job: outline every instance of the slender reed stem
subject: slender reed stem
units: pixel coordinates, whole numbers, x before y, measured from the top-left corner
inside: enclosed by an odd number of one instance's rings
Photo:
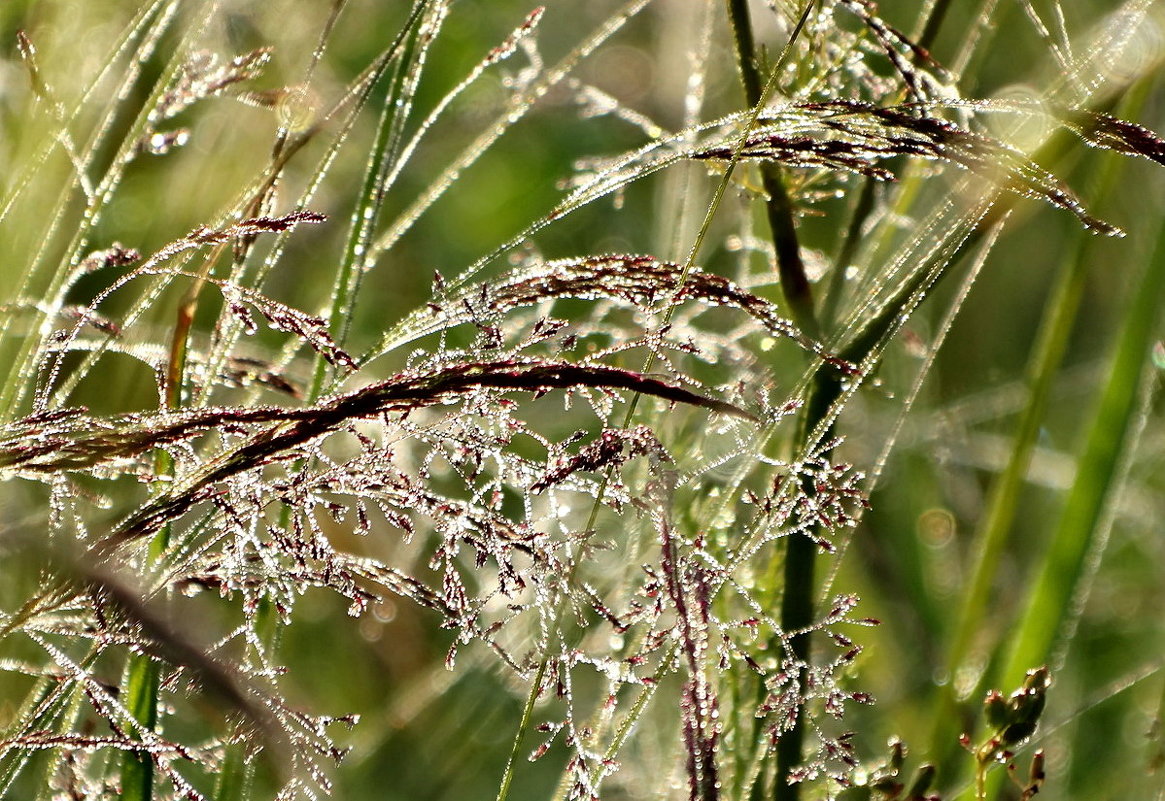
[[[801,257],[791,202],[778,166],[770,163],[761,163],[760,168],[763,186],[767,195],[765,207],[774,245],[781,289],[793,319],[804,334],[816,339],[820,337],[821,327],[815,312],[811,289]],[[783,573],[780,620],[782,631],[787,633],[807,629],[812,621],[816,544],[808,537],[794,536],[786,539]],[[765,95],[756,65],[757,56],[748,4],[742,0],[728,0],[729,16],[732,24],[738,65],[747,102],[751,106],[761,106]],[[796,801],[800,796],[800,784],[787,781],[791,771],[801,762],[805,736],[804,714],[799,711],[792,727],[781,736],[776,748],[776,775],[773,797],[779,801]],[[808,674],[811,640],[807,633],[792,638],[788,655],[797,666],[802,686]],[[829,392],[814,392],[807,407],[804,433],[811,433],[825,413],[815,403],[828,397]],[[806,6],[797,29],[803,25],[813,7],[812,1]],[[813,494],[813,486],[803,488],[808,496]],[[818,378],[827,381],[822,371]]]
[[[834,323],[845,287],[847,273],[862,241],[864,225],[875,207],[876,181],[868,177],[862,180],[862,188],[846,231],[845,237],[836,257],[827,290],[822,305],[820,316],[820,322],[824,332],[828,334]]]
[[[918,39],[917,44],[921,47],[928,50],[933,46],[951,5],[951,0],[936,0],[933,5],[923,27],[922,32]]]
[[[775,249],[777,266],[781,289],[793,319],[804,334],[815,339],[819,338],[820,328],[814,309],[812,291],[801,256],[792,203],[778,165],[764,161],[760,166],[762,182],[767,197],[765,207]],[[757,56],[748,4],[743,0],[728,0],[729,15],[734,36],[736,57],[745,94],[746,104],[751,107],[760,106],[765,95],[765,87],[756,65]],[[812,2],[807,5],[798,25],[799,31],[813,6]]]

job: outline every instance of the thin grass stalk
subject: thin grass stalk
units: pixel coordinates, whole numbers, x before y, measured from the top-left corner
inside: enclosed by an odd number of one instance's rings
[[[930,749],[931,758],[940,764],[957,755],[957,740],[964,716],[959,713],[959,695],[977,701],[982,685],[982,677],[969,692],[960,690],[957,678],[968,657],[975,637],[986,619],[990,592],[996,581],[1006,543],[1013,525],[1043,420],[1050,404],[1053,388],[1077,318],[1088,279],[1090,234],[1075,230],[1067,258],[1053,288],[1033,347],[1033,356],[1027,372],[1028,401],[1013,436],[1006,466],[990,489],[985,511],[972,541],[978,543],[975,561],[945,661],[948,679],[940,688]],[[1105,155],[1095,181],[1096,189],[1088,194],[1099,206],[1115,186],[1125,161],[1114,154]],[[1147,94],[1149,82],[1142,82],[1130,99],[1125,116],[1135,117]]]
[[[778,165],[763,161],[759,166],[763,187],[767,196],[765,203],[767,218],[775,250],[780,289],[794,321],[804,334],[814,339],[820,338],[820,327],[814,307],[812,292],[801,256],[791,200]],[[734,38],[736,59],[745,95],[746,105],[753,108],[761,106],[765,88],[756,65],[757,55],[750,14],[746,0],[728,0],[728,11]],[[808,3],[797,28],[802,27],[815,3]]]
[[[1050,400],[1058,368],[1065,353],[1087,281],[1087,263],[1081,248],[1072,248],[1072,254],[1050,295],[1051,301],[1037,337],[1029,380],[1029,400],[1013,437],[1006,466],[992,487],[980,528],[973,539],[980,544],[947,661],[947,671],[951,679],[945,686],[954,702],[955,685],[954,676],[965,663],[973,639],[984,619],[988,599],[1015,516],[1021,492],[1026,482],[1031,459]],[[948,725],[950,708],[939,716]],[[1075,236],[1077,246],[1083,243]]]
[[[352,214],[348,238],[334,282],[328,319],[333,340],[342,346],[347,336],[359,291],[365,256],[369,248],[383,202],[386,175],[392,164],[401,135],[407,107],[403,96],[409,77],[421,17],[419,11],[410,21],[410,33],[402,41],[396,69],[390,74],[371,154],[367,163],[359,197]],[[318,356],[308,399],[314,402],[322,391],[328,366],[326,360]],[[415,5],[418,10],[428,6],[428,0],[423,0]]]
[[[369,247],[380,215],[386,188],[385,179],[394,162],[412,99],[408,84],[412,81],[411,73],[414,69],[414,53],[419,35],[415,30],[404,41],[395,71],[388,75],[388,87],[382,100],[383,104],[372,151],[368,160],[359,196],[351,218],[351,226],[333,288],[331,310],[328,318],[333,339],[342,347],[347,339],[365,267],[364,255]],[[326,360],[316,357],[317,365],[326,365]],[[318,394],[318,386],[312,387]]]
[[[735,147],[715,190],[700,228],[686,257],[676,287],[677,295],[695,264],[714,217],[727,190],[747,137],[759,118],[761,112],[776,83],[776,76],[804,27],[816,0],[808,0],[798,21],[785,45],[740,132],[739,145]],[[531,689],[524,704],[522,716],[505,769],[496,801],[505,801],[512,781],[514,765],[548,666],[550,649],[548,643],[537,669]],[[592,531],[603,496],[611,479],[611,471],[607,470],[601,480],[584,531]],[[632,424],[641,394],[637,392],[631,396],[623,423],[624,429]],[[567,606],[564,600],[559,603],[550,631],[561,635],[561,626]],[[664,312],[663,325],[667,325],[675,311],[676,305],[673,299]],[[649,373],[654,365],[654,353],[648,355],[642,372]],[[568,585],[572,580],[577,563],[572,563],[570,573],[564,578]]]
[[[132,86],[139,78],[142,67],[152,56],[160,40],[176,16],[177,3],[170,3],[167,10],[159,10],[165,4],[158,2],[147,13],[135,18],[128,33],[117,44],[109,61],[115,60],[139,32],[142,36],[133,55],[133,63],[126,69],[116,95],[118,101],[113,104],[94,132],[77,167],[82,168],[92,164],[123,101],[129,97]],[[27,394],[34,389],[32,365],[42,348],[51,326],[53,309],[48,309],[37,329],[28,334],[17,348],[0,394],[0,419],[14,419]],[[75,188],[88,180],[79,175],[59,193],[53,209],[48,215],[41,244],[21,278],[17,296],[28,295],[33,282],[49,270],[46,259],[68,212]],[[84,232],[96,222],[95,207],[101,199],[96,193],[86,196],[85,217],[62,261],[54,268],[45,288],[37,292],[59,304],[60,293],[74,260],[73,255],[80,252],[86,239]],[[176,54],[170,62],[171,71],[157,82],[138,119],[144,130],[148,111],[168,85],[169,77],[181,66],[181,58]],[[12,317],[8,316],[0,324],[0,343],[8,336]],[[96,87],[95,81],[82,99],[82,105]],[[116,160],[107,172],[106,180],[118,165]],[[137,142],[132,130],[125,141]],[[70,117],[77,117],[81,108],[80,104]],[[129,153],[124,142],[121,153]],[[16,191],[8,203],[15,202]]]
[[[809,536],[794,535],[786,539],[782,577],[780,622],[783,633],[794,632],[807,628],[813,622],[817,545]],[[798,710],[794,726],[782,735],[776,745],[776,770],[773,794],[774,801],[798,801],[801,797],[801,782],[789,782],[792,772],[803,760],[805,736],[805,711],[802,705]],[[803,686],[808,675],[812,644],[810,633],[807,631],[792,639],[790,655],[798,666],[799,686]],[[828,392],[816,392],[807,406],[806,425],[802,433],[812,430],[815,416],[809,416],[814,412],[821,412]],[[806,480],[802,490],[811,495],[814,489]]]
[[[931,49],[945,20],[951,4],[951,0],[934,0],[917,40],[918,46],[927,50]]]
[[[887,214],[892,217],[908,218],[917,213],[917,204],[926,184],[924,167],[910,162],[894,188],[893,195],[886,201],[888,206]],[[891,250],[895,234],[894,226],[876,226],[862,245],[865,254],[861,259],[861,264],[868,266],[891,262],[894,258]],[[849,296],[857,298],[874,298],[879,290],[883,277],[869,270],[866,275],[861,275],[849,290]],[[844,330],[837,330],[830,333],[835,338],[844,336]],[[834,323],[845,323],[839,319]],[[840,296],[837,302],[841,303]]]
[[[221,768],[215,784],[213,798],[217,801],[250,801],[253,797],[253,792],[257,760],[248,757],[247,748],[241,743],[230,743],[226,748]],[[259,641],[264,644],[272,651],[277,650],[282,627],[277,612],[269,599],[264,598],[256,612],[255,629]]]
[[[694,239],[701,205],[693,189],[702,170],[698,165],[689,164],[667,174],[669,180],[665,181],[659,190],[658,239],[659,247],[671,254],[681,253],[685,243]],[[687,51],[691,62],[690,75],[684,101],[684,114],[680,130],[694,130],[698,125],[705,107],[709,64],[715,33],[716,7],[715,3],[704,3],[695,30],[700,32],[690,39]],[[661,49],[674,45],[669,41],[661,42]],[[695,12],[688,12],[695,19]]]
[[[1087,555],[1103,535],[1102,517],[1118,488],[1116,484],[1136,419],[1136,411],[1151,364],[1149,357],[1165,300],[1165,224],[1159,228],[1155,249],[1132,297],[1123,329],[1110,362],[1111,366],[1077,471],[1072,490],[1068,496],[1057,527],[1030,595],[1001,674],[1003,682],[1018,683],[1028,668],[1047,661],[1072,608],[1072,601],[1088,574]]]
[[[82,711],[84,695],[84,690],[81,682],[71,682],[72,686],[60,694],[60,711],[52,722],[52,727],[61,732],[68,731],[70,727],[75,726],[76,722]],[[55,748],[43,763],[42,780],[38,783],[40,788],[51,788],[59,753]],[[100,649],[92,648],[88,656],[99,655]],[[48,799],[52,797],[42,793],[37,798]]]
[[[881,447],[879,454],[866,478],[867,495],[871,494],[878,482],[895,447],[906,421],[932,370],[939,353],[998,240],[1007,222],[1005,217],[997,223],[975,249],[973,261],[959,285],[959,289],[944,313],[922,363],[916,373],[912,385],[904,397],[898,414]],[[846,554],[853,540],[852,530],[838,546],[829,576],[823,583],[818,603],[825,603],[832,592]],[[903,554],[902,559],[911,563],[911,569],[917,572],[920,559],[914,554]]]
[[[1006,30],[1008,23],[1008,17],[1015,3],[1003,3],[1001,8],[998,0],[980,0],[979,10],[974,17],[974,24],[969,28],[958,53],[950,63],[952,73],[961,78],[965,75],[978,75],[978,67],[972,68],[972,60],[984,58],[983,54],[990,50],[988,45],[993,37],[1001,30]]]

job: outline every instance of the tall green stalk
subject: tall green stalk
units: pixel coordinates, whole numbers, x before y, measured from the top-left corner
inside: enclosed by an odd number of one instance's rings
[[[935,762],[945,766],[963,763],[957,739],[965,729],[990,675],[983,671],[972,688],[959,687],[958,676],[970,657],[973,642],[987,619],[991,592],[996,583],[1024,489],[1027,484],[1031,460],[1051,401],[1054,385],[1076,323],[1087,286],[1093,238],[1086,232],[1077,229],[1072,235],[1064,263],[1049,296],[1026,374],[1028,400],[1011,439],[1007,463],[989,490],[984,513],[974,536],[977,550],[960,611],[948,647],[945,666],[947,680],[939,688],[929,752]],[[1106,154],[1093,180],[1089,196],[1095,204],[1101,204],[1117,186],[1125,160],[1113,154]],[[1136,118],[1152,82],[1143,81],[1129,96],[1121,114]],[[1037,666],[1038,661],[1001,680],[1004,687],[1016,686],[1022,680],[1024,671]]]
[[[1124,325],[1109,363],[1110,367],[1084,448],[1077,464],[1076,475],[1049,546],[1043,556],[1018,625],[1010,635],[1000,674],[1002,686],[1016,686],[1031,667],[1048,663],[1076,622],[1074,610],[1080,602],[1105,544],[1109,522],[1104,519],[1117,491],[1132,444],[1132,434],[1143,420],[1139,412],[1153,366],[1150,355],[1165,303],[1165,225],[1160,226],[1153,254],[1132,296]],[[1002,771],[996,771],[986,784],[986,795],[994,794],[1002,781]]]
[[[1022,615],[1002,670],[1002,680],[1006,687],[1019,682],[1028,668],[1048,661],[1065,625],[1072,621],[1073,600],[1090,574],[1087,557],[1094,549],[1102,546],[1106,535],[1105,512],[1119,488],[1122,467],[1132,443],[1129,437],[1139,424],[1138,407],[1152,366],[1151,353],[1165,301],[1165,225],[1160,225],[1154,253],[1130,298],[1125,324],[1109,363],[1110,368],[1082,454],[1078,462],[1075,479]]]
[[[801,255],[792,203],[778,165],[770,162],[761,162],[759,168],[766,197],[765,204],[766,214],[775,251],[780,288],[793,320],[804,334],[816,340],[821,333],[814,306],[812,292]],[[736,59],[748,108],[755,108],[767,101],[766,85],[757,67],[758,54],[747,0],[728,0],[728,11],[734,38]],[[802,27],[815,3],[811,2],[806,5],[797,29]]]
[[[778,165],[763,161],[758,167],[766,195],[765,210],[774,248],[781,292],[794,321],[802,332],[813,339],[820,339],[821,329],[815,310],[812,293],[800,252],[792,204]],[[793,632],[808,628],[812,622],[816,545],[808,536],[795,536],[784,539],[780,621],[782,632]],[[748,4],[743,0],[728,0],[728,12],[734,37],[736,58],[747,105],[754,108],[762,107],[768,96],[757,65],[758,55]],[[788,783],[787,778],[802,759],[805,735],[804,715],[799,712],[793,726],[781,735],[776,747],[776,774],[773,797],[779,801],[795,801],[800,795],[800,783]],[[799,671],[799,681],[803,684],[808,674],[811,640],[807,632],[793,639],[788,657],[803,666]],[[803,433],[809,433],[822,418],[815,402],[829,393],[813,393],[805,413]],[[811,1],[805,7],[796,30],[802,27],[815,4]],[[754,795],[762,789],[759,781],[754,787]],[[813,487],[805,487],[807,494],[812,495]],[[757,692],[766,691],[761,684]]]

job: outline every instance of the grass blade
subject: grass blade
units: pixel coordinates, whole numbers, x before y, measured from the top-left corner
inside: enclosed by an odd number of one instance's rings
[[[1136,426],[1138,401],[1151,364],[1149,356],[1165,299],[1165,226],[1161,227],[1152,257],[1130,303],[1126,322],[1112,358],[1110,369],[1077,471],[1072,490],[1067,499],[1055,535],[1045,556],[1003,670],[1003,682],[1017,683],[1029,668],[1045,662],[1051,654],[1075,596],[1088,572],[1086,559],[1091,549],[1104,540],[1102,521],[1105,510],[1119,486],[1120,468]]]

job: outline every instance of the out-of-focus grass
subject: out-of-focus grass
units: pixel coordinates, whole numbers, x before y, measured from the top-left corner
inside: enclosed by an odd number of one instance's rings
[[[1025,203],[1015,211],[936,360],[832,586],[862,595],[863,612],[883,622],[860,636],[867,649],[852,680],[879,700],[850,718],[865,757],[876,758],[890,734],[903,738],[918,758],[942,759],[940,786],[953,796],[970,763],[948,735],[971,729],[983,682],[1010,691],[1030,661],[1052,660],[1054,682],[1045,723],[1034,744],[1050,753],[1045,798],[1099,798],[1135,779],[1144,798],[1158,791],[1146,774],[1154,745],[1147,735],[1161,698],[1162,519],[1161,416],[1153,391],[1165,361],[1149,318],[1154,296],[1137,281],[1161,263],[1152,246],[1165,205],[1162,174],[1140,162],[1127,165],[1095,212],[1128,230],[1125,240],[1094,240],[1058,211]],[[279,643],[287,663],[297,665],[292,700],[319,712],[363,715],[337,780],[343,798],[467,799],[492,797],[512,741],[524,691],[483,649],[466,651],[450,673],[442,664],[453,635],[437,629],[438,617],[401,601],[382,604],[358,622],[345,619],[342,605],[322,596],[304,602],[308,614]],[[574,159],[629,150],[643,138],[631,126],[609,119],[580,124],[569,98],[551,96],[430,211],[363,283],[347,338],[354,352],[373,343],[387,325],[429,300],[432,272],[455,273],[551,207]],[[271,114],[223,98],[192,119],[196,143],[156,164],[140,163],[114,198],[93,239],[151,249],[192,228],[243,188],[270,146]],[[958,628],[989,496],[1017,447],[1015,425],[1026,405],[1032,344],[1061,264],[1078,264],[1084,291],[1061,366],[1038,377],[1048,383],[1048,409],[1039,417],[1031,462],[1020,472],[1015,513],[994,556],[995,574],[970,619]],[[0,7],[0,41],[10,48],[18,27],[32,34],[53,88],[70,107],[137,3],[9,2]],[[691,11],[679,0],[659,3],[583,72],[615,94],[633,87],[635,108],[678,128],[676,51],[699,46]],[[272,296],[313,312],[327,307],[337,257],[365,166],[362,158],[341,159],[313,208],[331,214],[335,224],[299,235],[266,289]],[[270,44],[276,51],[265,81],[270,86],[298,81],[326,13],[323,6],[239,3],[216,15],[207,40],[227,54]],[[878,452],[951,290],[944,288],[890,349],[877,387],[865,392],[842,421],[845,454],[861,465]],[[673,200],[633,186],[620,214],[605,207],[583,210],[574,225],[552,228],[537,244],[547,254],[640,250],[680,259],[686,239],[668,239],[652,215]],[[990,96],[1023,81],[1037,92],[1057,68],[1022,10],[1001,4],[960,85],[968,96]],[[507,0],[461,6],[430,56],[450,85],[423,85],[416,102],[430,105],[521,20],[528,6]],[[403,6],[366,0],[346,9],[320,71],[318,92],[336,91],[373,57],[404,18]],[[23,111],[32,102],[22,66],[11,56],[0,71],[1,153],[12,177],[49,134],[50,124]],[[1095,475],[1084,441],[1109,370],[1115,365],[1147,383],[1114,418],[1138,434]],[[495,112],[502,89],[493,77],[471,91],[419,159],[437,172]],[[78,399],[101,411],[148,407],[153,377],[128,360],[81,388]],[[574,41],[568,34],[580,17],[593,27],[613,3],[551,3],[539,43],[548,62]],[[28,218],[6,223],[0,289],[8,299],[46,221],[27,211]],[[1058,529],[1089,521],[1066,593],[1047,592],[1038,576],[1064,577],[1049,559]],[[621,760],[629,776],[673,770],[679,761],[672,741],[647,734]],[[957,3],[932,50],[941,61],[953,62],[979,18]],[[546,798],[561,766],[552,757],[517,770],[511,798]],[[844,202],[801,222],[807,242],[828,252],[846,229]],[[1065,4],[1066,27],[1082,37],[1118,6],[1098,1]],[[70,167],[58,154],[51,158],[23,208],[45,209]],[[40,498],[6,487],[3,526],[18,531]],[[7,611],[25,596],[24,561],[5,559],[0,594]],[[1054,169],[1078,187],[1106,155],[1079,151]],[[741,107],[740,93],[727,70],[709,90],[710,107],[723,112]],[[1148,94],[1136,121],[1165,129],[1161,84],[1147,79]],[[352,151],[372,151],[376,114],[368,113],[350,135]],[[27,681],[0,682],[6,720],[29,689]],[[914,3],[884,3],[882,12],[906,31],[914,24]],[[1115,360],[1117,336],[1132,314],[1147,325]],[[288,173],[288,193],[304,182],[319,151],[311,149]],[[951,715],[945,743],[931,743],[935,715]],[[146,324],[164,331],[173,303],[162,302]],[[1052,601],[1056,620],[1039,611],[1021,627],[1022,610]],[[956,673],[946,661],[957,637],[967,637]],[[712,247],[709,267],[729,265],[736,255]],[[711,57],[730,64],[728,40],[715,41]],[[897,226],[906,230],[927,211],[917,203]],[[675,730],[665,711],[641,726]],[[1087,517],[1072,510],[1090,489],[1094,491]],[[612,797],[639,797],[630,779]],[[429,176],[408,176],[401,185],[416,190]],[[1062,617],[1071,622],[1069,638],[1047,640],[1062,629]],[[675,242],[677,252],[660,253],[660,241]],[[146,68],[163,69],[162,52]],[[957,706],[943,706],[950,686]],[[1004,666],[1001,654],[1023,653]]]

